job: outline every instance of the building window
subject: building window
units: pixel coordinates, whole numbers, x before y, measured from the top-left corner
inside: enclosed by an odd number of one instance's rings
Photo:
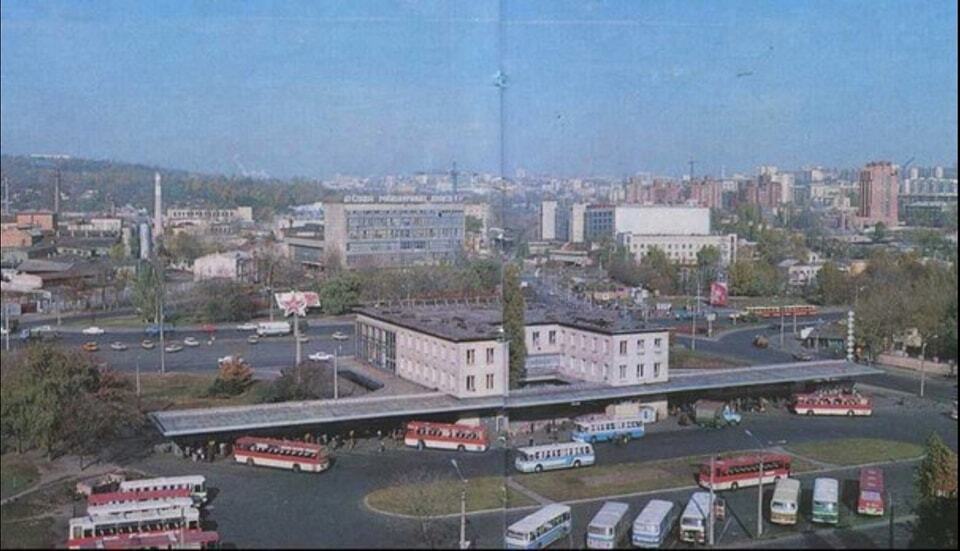
[[[654,365],[654,378],[659,378],[660,374],[660,369],[661,363],[659,362],[655,362]]]
[[[620,379],[622,380],[626,379],[627,375],[627,366],[625,365],[620,365],[619,367]]]
[[[475,350],[473,349],[468,349],[466,352],[466,361],[467,365],[471,365],[471,366],[475,364]]]
[[[492,390],[494,387],[494,375],[492,374],[488,374],[485,376],[486,388],[488,390]]]
[[[539,331],[534,331],[532,334],[533,345],[538,346],[540,342],[540,335]]]
[[[471,375],[466,377],[466,387],[467,391],[471,391],[472,392],[476,390],[475,385],[475,376]]]
[[[551,330],[548,334],[548,341],[550,345],[555,345],[556,343],[556,332],[555,330]]]
[[[637,342],[637,347],[639,351],[643,351],[645,348],[645,340],[643,339],[638,339]]]
[[[656,348],[660,348],[662,345],[662,338],[655,338],[654,341],[654,345]]]
[[[622,341],[619,343],[620,355],[627,355],[627,350],[628,346],[627,341]]]
[[[492,347],[488,347],[486,350],[486,362],[488,365],[493,364],[494,360],[495,353],[495,349]]]
[[[644,374],[644,364],[640,363],[642,364],[637,364],[636,371],[636,375],[638,379],[642,379]]]

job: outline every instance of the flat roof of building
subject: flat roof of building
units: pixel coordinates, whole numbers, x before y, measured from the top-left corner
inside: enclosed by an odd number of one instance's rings
[[[672,374],[669,382],[650,384],[613,387],[585,383],[561,387],[530,388],[512,391],[508,397],[495,396],[479,398],[460,399],[438,392],[394,396],[349,398],[337,400],[325,400],[152,412],[149,417],[165,437],[178,437],[273,428],[289,428],[327,423],[393,417],[414,418],[425,415],[500,409],[512,409],[603,400],[649,397],[684,392],[813,381],[828,381],[882,373],[878,369],[841,360],[802,362],[717,370],[695,370]]]
[[[495,340],[500,336],[499,329],[502,323],[502,313],[499,306],[492,307],[488,304],[472,305],[460,303],[455,305],[424,306],[370,307],[359,308],[354,311],[358,314],[451,341],[460,342]],[[601,311],[587,312],[565,308],[549,308],[537,305],[528,308],[525,312],[525,324],[529,326],[556,324],[571,328],[611,335],[657,332],[668,330],[625,315]]]

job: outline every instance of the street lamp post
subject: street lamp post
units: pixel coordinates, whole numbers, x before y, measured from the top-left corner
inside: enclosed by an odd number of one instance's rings
[[[337,343],[334,359],[334,400],[337,400],[339,396],[338,387],[338,363],[341,352],[341,348],[342,342],[350,338],[338,332],[337,332],[332,335],[332,337]]]
[[[462,483],[461,497],[460,502],[461,509],[460,518],[460,530],[459,549],[468,549],[470,544],[466,539],[466,496],[467,480],[463,476],[456,459],[451,459],[451,463]]]
[[[924,338],[922,342],[921,348],[920,369],[920,387],[919,396],[923,399],[925,392],[925,353],[928,342],[928,338]],[[939,335],[934,335],[929,338],[937,339]]]
[[[762,441],[753,434],[748,428],[743,431],[760,445],[758,480],[757,524],[757,538],[761,538],[763,531],[763,486],[764,464],[764,455],[765,447]]]

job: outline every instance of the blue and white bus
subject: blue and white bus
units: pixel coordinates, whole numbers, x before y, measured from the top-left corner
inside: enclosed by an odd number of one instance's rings
[[[522,473],[539,472],[547,470],[570,468],[593,465],[595,461],[595,456],[593,448],[589,443],[568,442],[520,448],[516,450],[515,468]]]
[[[628,503],[608,501],[604,503],[587,527],[586,544],[587,549],[615,549],[622,548],[629,532],[629,521],[627,514],[629,507]]]
[[[661,546],[671,531],[676,518],[676,509],[673,503],[668,501],[652,499],[644,508],[635,520],[632,529],[632,542],[635,547],[648,548],[657,548]]]
[[[615,417],[604,415],[578,417],[574,420],[575,426],[572,436],[573,441],[594,443],[606,441],[627,440],[643,437],[645,433],[644,416]]]
[[[569,536],[572,528],[571,507],[560,504],[550,504],[511,525],[505,535],[505,547],[509,549],[536,549],[543,548],[560,539]]]

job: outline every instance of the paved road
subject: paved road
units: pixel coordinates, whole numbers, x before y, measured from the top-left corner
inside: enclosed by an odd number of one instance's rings
[[[365,509],[362,497],[378,488],[407,481],[421,473],[452,481],[457,477],[448,461],[457,458],[467,479],[509,474],[511,454],[498,449],[479,455],[394,449],[383,452],[340,453],[332,470],[320,476],[295,475],[287,472],[255,469],[222,461],[211,464],[196,464],[168,456],[155,456],[137,465],[157,474],[202,473],[220,493],[212,502],[210,514],[226,541],[244,547],[272,546],[289,547],[350,547],[427,546],[418,521],[390,518]],[[900,394],[877,392],[877,414],[869,418],[802,418],[777,410],[764,414],[747,414],[743,425],[772,445],[787,445],[808,441],[860,436],[896,439],[919,443],[935,430],[956,450],[958,425],[943,414],[942,405],[907,397],[900,406]],[[740,429],[709,430],[690,427],[679,428],[671,420],[652,426],[646,438],[621,446],[602,444],[597,446],[598,464],[606,464],[704,454],[751,448],[757,445]],[[525,514],[517,511],[470,516],[468,537],[482,547],[500,547],[505,526]],[[721,543],[748,542],[754,518],[756,490],[744,489],[729,499],[743,526],[729,526]],[[585,525],[602,503],[598,501],[574,506],[576,530],[573,542],[581,546]],[[453,518],[430,524],[428,533],[438,536],[442,545],[454,546],[457,536],[457,520]],[[898,498],[910,495],[912,477],[909,465],[889,474],[890,485]],[[651,496],[630,499],[634,515]],[[686,499],[690,491],[661,494],[678,502]],[[844,478],[855,478],[850,472]]]

